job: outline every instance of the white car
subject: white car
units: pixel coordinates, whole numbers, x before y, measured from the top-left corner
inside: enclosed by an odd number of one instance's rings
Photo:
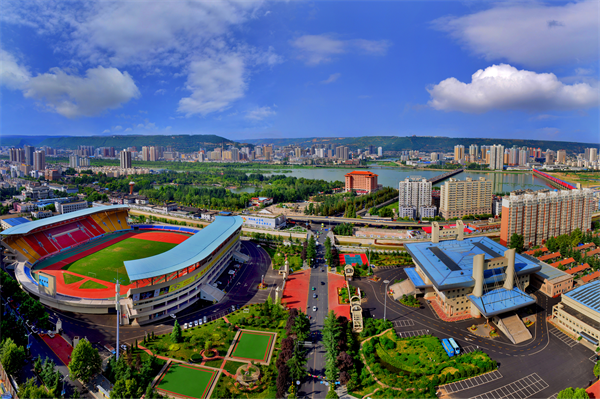
[[[314,313],[317,309],[317,307],[315,306],[313,306],[312,310]]]
[[[198,321],[196,321],[198,320],[194,321],[194,326],[198,326]]]
[[[188,327],[188,323],[184,323],[182,327],[183,329],[187,329]]]
[[[201,325],[203,324],[203,322],[201,318],[199,321],[198,319],[198,324]]]
[[[175,320],[176,316],[176,315],[172,313],[171,315],[170,313],[170,317],[174,318]]]

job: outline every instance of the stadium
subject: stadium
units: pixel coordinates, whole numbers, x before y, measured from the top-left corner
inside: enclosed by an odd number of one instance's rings
[[[6,256],[4,260],[15,267],[15,274],[22,288],[40,300],[46,306],[70,312],[103,314],[116,312],[116,284],[119,280],[121,314],[128,318],[130,323],[145,324],[160,320],[191,305],[200,298],[213,301],[222,300],[224,293],[211,285],[233,258],[243,262],[248,258],[239,252],[242,218],[235,216],[217,216],[214,222],[202,229],[166,225],[132,224],[128,222],[128,205],[94,207],[17,225],[0,233]]]

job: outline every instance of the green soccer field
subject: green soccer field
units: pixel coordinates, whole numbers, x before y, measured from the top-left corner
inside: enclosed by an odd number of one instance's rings
[[[213,370],[195,367],[173,363],[159,382],[158,389],[163,390],[167,393],[195,398],[205,398],[213,381],[217,374],[217,372]]]
[[[109,282],[113,282],[117,277],[117,273],[123,285],[129,285],[130,281],[123,262],[129,260],[134,260],[148,257],[160,254],[174,248],[177,244],[158,242],[134,238],[128,238],[83,258],[61,268],[68,271],[86,276],[90,276],[89,272],[96,273],[92,277]]]
[[[240,336],[239,341],[231,356],[241,358],[261,361],[266,361],[268,350],[274,337],[274,334],[264,333],[253,333],[243,331]]]

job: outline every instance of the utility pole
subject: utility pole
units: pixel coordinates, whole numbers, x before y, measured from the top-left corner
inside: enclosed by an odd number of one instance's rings
[[[388,291],[387,293],[388,284],[391,282],[388,280],[384,280],[383,283],[386,284],[385,294],[384,315],[384,320],[386,320],[387,301]]]
[[[119,344],[119,328],[121,315],[120,312],[120,284],[118,278],[117,279],[115,286],[116,293],[115,296],[116,302],[117,324],[116,345],[117,345],[116,350],[116,359],[118,362],[119,356],[120,347]]]

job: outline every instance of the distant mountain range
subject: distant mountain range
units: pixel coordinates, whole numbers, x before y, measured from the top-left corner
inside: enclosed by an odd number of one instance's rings
[[[540,148],[544,151],[548,149],[555,151],[562,149],[574,153],[583,153],[585,148],[598,147],[598,143],[585,143],[542,140],[498,139],[476,138],[422,137],[410,136],[406,137],[390,136],[364,136],[360,137],[338,138],[300,138],[278,139],[250,139],[245,141],[257,145],[267,144],[284,145],[297,145],[303,147],[308,147],[314,144],[333,144],[337,146],[343,145],[355,149],[363,149],[369,146],[382,147],[384,151],[421,150],[427,152],[442,152],[453,151],[455,145],[463,145],[468,148],[471,144],[482,145],[489,145],[500,144],[509,148],[514,146]]]
[[[175,135],[171,136],[159,135],[114,135],[110,136],[0,136],[0,145],[20,147],[27,144],[38,147],[47,146],[54,148],[75,149],[80,145],[87,145],[97,147],[114,147],[118,150],[134,146],[139,150],[144,146],[171,146],[173,150],[183,152],[198,151],[201,147],[212,148],[221,145],[232,145],[241,146],[245,144],[255,145],[272,144],[281,146],[290,145],[297,145],[301,147],[308,147],[314,144],[332,144],[336,146],[346,145],[352,149],[363,149],[371,145],[377,147],[381,146],[385,151],[420,150],[427,152],[442,152],[453,151],[454,146],[461,144],[468,148],[471,144],[482,145],[501,144],[508,148],[515,146],[556,150],[563,149],[571,153],[583,153],[586,147],[599,147],[598,143],[585,143],[542,140],[495,139],[432,137],[367,136],[342,138],[306,138],[268,139],[231,140],[217,135]]]
[[[139,151],[144,146],[161,146],[166,147],[171,146],[174,151],[185,152],[197,151],[202,147],[213,148],[222,144],[226,146],[231,145],[241,146],[240,143],[215,135],[175,135],[171,136],[159,135],[151,135],[147,136],[137,135],[114,135],[110,136],[8,136],[0,138],[0,145],[20,147],[24,145],[30,145],[38,147],[47,146],[54,148],[71,149],[77,149],[79,145],[99,147],[114,147],[118,150],[125,148],[135,146]]]

